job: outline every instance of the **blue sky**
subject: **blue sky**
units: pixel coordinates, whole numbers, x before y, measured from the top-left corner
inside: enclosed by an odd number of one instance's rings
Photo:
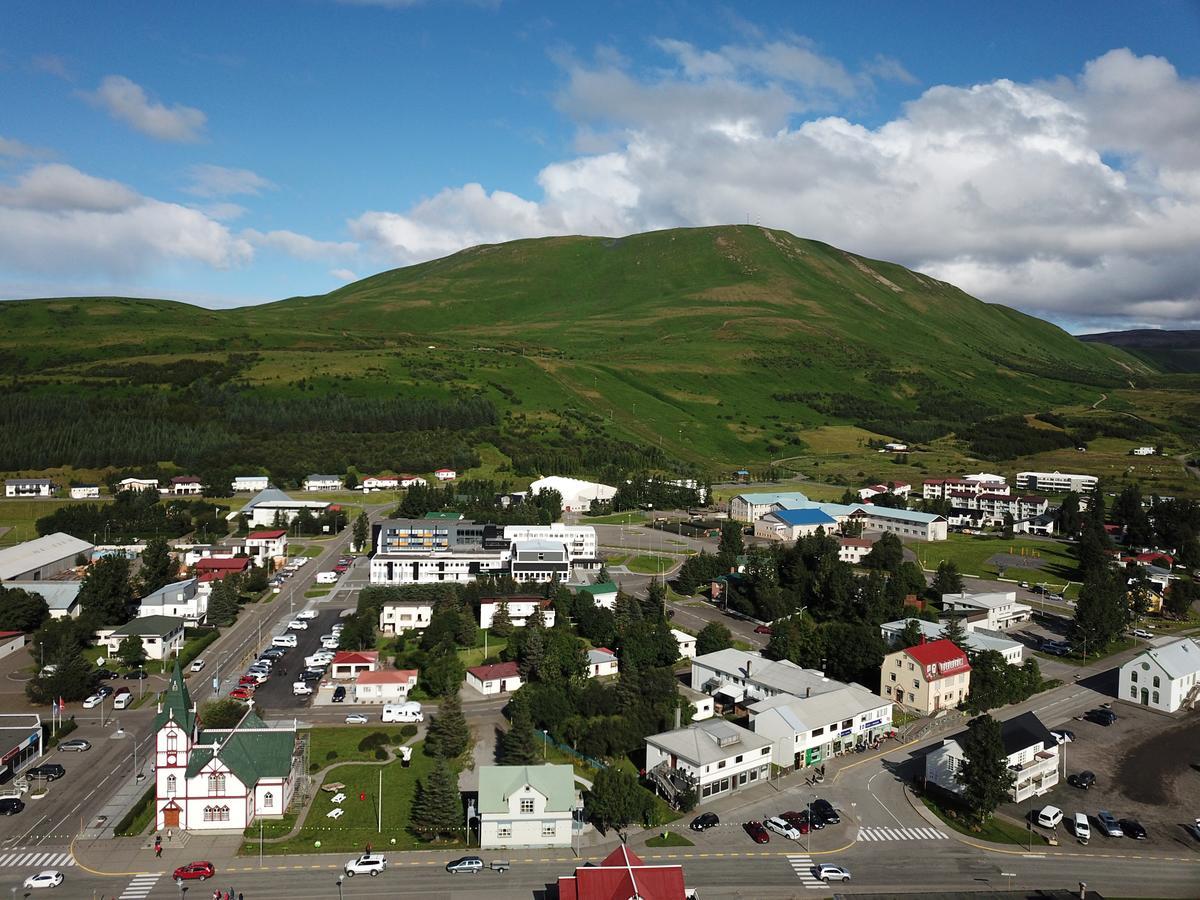
[[[552,233],[626,233],[660,227],[751,220],[928,271],[982,297],[1050,317],[1073,330],[1200,323],[1200,81],[1200,6],[1192,3],[1079,4],[822,4],[357,2],[245,0],[199,4],[10,2],[0,45],[0,297],[101,293],[170,297],[222,307],[327,291],[356,276],[444,254],[473,243]]]

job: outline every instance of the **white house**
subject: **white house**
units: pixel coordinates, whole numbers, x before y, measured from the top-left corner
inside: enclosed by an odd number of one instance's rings
[[[204,621],[207,611],[209,591],[198,591],[198,579],[191,577],[165,586],[149,594],[140,601],[138,616],[144,618],[153,616],[183,618],[187,624],[196,624]]]
[[[1135,448],[1131,451],[1131,455],[1138,456],[1150,456],[1156,454],[1156,448],[1152,446],[1143,446],[1141,447]]]
[[[550,600],[541,597],[522,596],[496,597],[482,599],[480,605],[480,628],[490,629],[497,610],[502,603],[507,605],[508,614],[511,622],[515,627],[524,627],[537,610],[541,609],[545,624],[547,628],[553,627],[555,622],[555,610]]]
[[[384,669],[385,670],[365,671],[358,675],[354,683],[354,700],[358,703],[383,704],[399,703],[407,700],[410,692],[417,684],[420,673],[416,670],[406,670]]]
[[[693,709],[692,721],[696,722],[711,718],[715,715],[715,705],[714,698],[710,695],[693,689],[678,681],[677,686],[677,692],[687,700]]]
[[[48,497],[53,496],[55,486],[54,482],[48,479],[5,479],[5,498],[38,497]]]
[[[1016,477],[1016,485],[1017,489],[1039,490],[1049,492],[1065,492],[1088,493],[1092,492],[1099,480],[1096,476],[1068,473],[1063,473],[1056,471],[1051,473],[1027,471],[1018,473]]]
[[[543,490],[555,490],[561,495],[563,511],[588,511],[593,501],[609,501],[615,496],[616,488],[599,483],[561,476],[548,476],[532,482],[529,488],[529,496],[533,496]]]
[[[240,509],[233,510],[225,516],[228,522],[245,516],[247,528],[263,527],[269,528],[277,524],[290,524],[306,508],[311,515],[318,516],[330,508],[329,501],[313,500],[298,500],[292,498],[282,491],[274,488],[267,488],[254,496]]]
[[[676,640],[679,650],[679,654],[680,658],[690,659],[695,658],[697,651],[697,640],[695,636],[681,630],[672,628],[671,631]]]
[[[331,677],[335,679],[355,679],[366,673],[373,672],[379,669],[379,651],[340,651],[335,654],[331,664]]]
[[[432,602],[421,600],[405,600],[403,601],[387,601],[381,606],[380,613],[379,628],[382,634],[401,634],[410,630],[423,630],[431,620],[433,608]]]
[[[586,594],[590,596],[595,606],[612,610],[615,606],[619,590],[617,585],[611,582],[601,582],[593,584],[585,585],[578,588],[577,597]]]
[[[894,482],[890,483],[877,483],[858,490],[859,499],[865,501],[877,496],[889,493],[902,498],[907,498],[911,491],[911,484],[906,482]]]
[[[587,651],[587,678],[601,677],[618,674],[618,659],[615,653],[607,648],[602,647]]]
[[[362,480],[361,486],[364,493],[368,493],[386,490],[392,490],[397,489],[400,485],[400,479],[396,476],[368,476]]]
[[[711,718],[683,728],[646,737],[646,770],[660,777],[671,777],[671,773],[682,774],[696,790],[700,803],[766,781],[769,777],[773,743],[771,739],[744,728],[722,718]]]
[[[100,495],[100,489],[98,485],[77,485],[70,488],[70,497],[73,499],[99,499]]]
[[[3,583],[4,588],[19,589],[38,594],[47,602],[50,618],[78,618],[81,612],[78,596],[82,581],[38,580],[40,581],[8,580]]]
[[[972,593],[965,592],[942,595],[942,612],[962,612],[969,613],[985,612],[987,617],[980,627],[994,631],[1003,631],[1017,624],[1031,620],[1032,608],[1016,601],[1016,591]]]
[[[144,490],[158,491],[159,483],[157,478],[150,478],[146,479],[133,477],[129,477],[121,480],[117,483],[118,491],[146,491]]]
[[[979,629],[976,623],[964,618],[963,624],[966,635],[963,642],[968,652],[994,651],[1000,653],[1009,665],[1022,665],[1024,645],[1016,641],[1010,640],[997,633]],[[916,622],[919,632],[928,641],[936,640],[942,636],[944,624],[914,618],[892,621],[881,625],[881,635],[888,646],[893,647],[897,645],[909,621]]]
[[[407,488],[415,486],[425,486],[429,483],[423,477],[409,474],[400,475],[398,482],[400,488]]]
[[[756,734],[769,738],[773,743],[772,761],[780,767],[798,769],[821,763],[839,751],[873,741],[892,729],[892,703],[856,684],[840,684],[838,688],[811,696],[780,695],[756,702],[749,707],[750,726]]]
[[[480,693],[486,695],[506,693],[518,690],[523,684],[516,661],[471,667],[466,670],[466,683]]]
[[[839,541],[838,557],[840,561],[856,566],[861,564],[862,560],[870,553],[874,543],[868,539],[853,537],[841,537]]]
[[[1014,775],[1014,782],[1009,794],[1010,799],[1017,802],[1049,792],[1059,781],[1059,744],[1033,712],[1027,712],[1001,723],[1001,733],[1008,766]],[[965,731],[946,739],[925,755],[925,780],[953,793],[961,793],[964,787],[959,777],[967,760],[961,744],[966,736]]]
[[[302,485],[303,490],[311,492],[326,491],[340,491],[344,487],[340,476],[312,474],[305,478]]]
[[[290,805],[297,779],[308,775],[299,769],[305,757],[296,753],[296,726],[270,727],[250,708],[233,729],[204,729],[177,665],[160,702],[154,725],[156,740],[154,760],[156,831],[217,832],[238,834],[261,818],[281,819]]]
[[[287,555],[288,541],[286,529],[268,529],[251,532],[245,540],[246,553],[255,559],[257,565],[264,566],[268,560],[286,559]]]
[[[730,518],[736,521],[749,523],[754,522],[776,509],[796,508],[809,502],[808,496],[800,492],[760,492],[740,494],[730,500]]]
[[[851,518],[862,518],[865,531],[879,531],[891,533],[901,537],[910,537],[925,541],[935,541],[946,540],[947,532],[947,522],[943,516],[911,510],[869,505],[858,505]]]
[[[440,481],[448,481],[457,479],[457,474],[455,470],[448,468],[440,468],[434,472],[435,478]]]
[[[266,490],[269,486],[269,480],[266,475],[257,476],[238,476],[233,479],[231,483],[231,487],[234,492],[256,492]]]
[[[170,483],[169,492],[174,495],[200,495],[203,490],[203,485],[201,480],[194,476],[177,476],[172,478]]]
[[[785,694],[793,696],[809,696],[834,690],[844,686],[840,682],[826,677],[821,671],[803,668],[787,660],[769,660],[759,653],[728,648],[716,652],[695,656],[691,666],[691,684],[693,688],[732,702],[754,701]]]
[[[1148,648],[1121,666],[1119,676],[1119,698],[1132,703],[1137,703],[1169,713],[1177,712],[1181,707],[1193,705],[1200,694],[1200,644],[1190,638],[1183,638],[1160,646]]]
[[[152,615],[136,618],[118,628],[104,628],[97,631],[98,642],[105,646],[109,655],[116,654],[123,640],[128,637],[135,636],[141,638],[146,657],[151,660],[161,661],[178,654],[184,644],[184,631],[185,623],[183,618],[163,615]]]
[[[571,846],[574,811],[582,806],[575,790],[573,767],[569,765],[544,764],[533,766],[480,766],[479,771],[479,799],[480,843],[481,849],[498,850],[509,848],[550,848]]]

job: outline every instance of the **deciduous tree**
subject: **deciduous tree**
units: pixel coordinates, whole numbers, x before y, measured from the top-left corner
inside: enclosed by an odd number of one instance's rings
[[[696,651],[698,655],[702,655],[733,647],[733,637],[730,629],[720,622],[713,621],[705,625],[696,636]]]
[[[971,721],[961,744],[965,760],[959,777],[963,785],[963,797],[974,820],[981,824],[989,819],[999,805],[1007,799],[1015,777],[1009,768],[1002,738],[1001,724],[990,716],[985,714]]]

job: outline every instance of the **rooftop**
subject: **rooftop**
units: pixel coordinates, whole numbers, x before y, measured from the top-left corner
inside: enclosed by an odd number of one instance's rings
[[[574,809],[576,797],[573,766],[563,764],[544,764],[521,766],[503,766],[487,765],[479,767],[479,813],[505,814],[509,812],[508,798],[528,786],[547,798],[547,812],[564,812]]]
[[[964,592],[942,595],[942,604],[951,603],[971,606],[982,609],[994,609],[1014,604],[1016,603],[1016,592],[994,592],[970,593]]]
[[[1038,750],[1057,747],[1058,743],[1038,717],[1032,712],[1027,712],[1001,722],[1001,735],[1006,755],[1012,755],[1033,746],[1037,746]],[[968,732],[963,730],[946,739],[957,743],[961,746]]]
[[[740,499],[750,505],[769,505],[784,502],[807,502],[809,498],[803,492],[778,492],[746,493],[737,495],[734,499]]]
[[[596,665],[605,664],[613,661],[617,658],[615,653],[607,648],[601,647],[586,651],[589,665]]]
[[[160,605],[166,602],[172,602],[177,594],[184,594],[186,598],[191,598],[196,594],[197,578],[188,578],[164,586],[142,598],[141,603],[148,606]]]
[[[963,642],[969,650],[978,652],[989,651],[1004,653],[1023,646],[1019,642],[975,630],[968,631]],[[940,637],[944,628],[943,624],[914,618],[898,620],[881,625],[881,631],[886,635],[898,634],[903,631],[909,621],[916,621],[921,634],[928,640],[936,640]]]
[[[960,671],[969,671],[969,664],[965,653],[951,641],[944,638],[926,642],[905,649],[902,651],[924,667],[937,666],[948,669],[952,669],[956,673]]]
[[[78,602],[78,596],[82,583],[81,581],[38,580],[40,581],[5,581],[3,587],[11,589],[19,589],[40,595],[46,602],[51,611],[67,611]]]
[[[332,665],[371,664],[377,663],[379,655],[378,651],[340,651],[334,654]]]
[[[668,752],[678,756],[695,766],[717,763],[730,757],[772,746],[772,740],[722,718],[715,718],[696,722],[688,727],[649,736],[645,740]]]
[[[357,677],[357,684],[405,684],[415,682],[419,675],[418,670],[392,670],[384,670],[364,672]]]
[[[847,719],[859,714],[877,709],[889,703],[874,693],[858,685],[840,684],[833,690],[807,698],[783,695],[763,700],[751,705],[749,709],[754,716],[769,714],[777,715],[798,732],[805,732]]]
[[[185,621],[181,618],[161,615],[150,615],[136,618],[125,624],[113,629],[110,633],[110,637],[119,637],[134,636],[143,637],[148,636],[163,637],[183,629]]]
[[[1200,644],[1190,638],[1184,638],[1161,646],[1148,648],[1141,654],[1124,665],[1130,666],[1142,657],[1147,657],[1161,667],[1173,680],[1200,671]]]
[[[770,517],[782,522],[787,525],[798,526],[818,525],[823,526],[836,526],[836,520],[820,509],[786,509],[771,513]]]
[[[248,539],[253,540],[275,540],[287,534],[287,529],[272,529],[252,532],[248,535]]]
[[[609,582],[599,582],[594,584],[582,585],[577,589],[577,593],[587,593],[593,596],[600,595],[606,595],[612,593],[617,593],[618,587],[615,583]]]
[[[718,651],[698,656],[693,660],[693,667],[700,666],[712,669],[729,677],[755,683],[769,689],[798,696],[828,692],[842,686],[840,682],[824,677],[820,671],[803,668],[787,660],[768,660],[759,653],[728,648]]]
[[[89,553],[94,545],[62,532],[57,533],[37,538],[0,551],[0,581],[8,581],[29,571],[84,553]]]
[[[626,844],[621,844],[596,866],[590,864],[576,868],[574,875],[558,877],[558,900],[684,900],[686,890],[681,866],[677,864],[664,864],[646,865]]]
[[[479,666],[468,668],[466,671],[481,681],[518,677],[519,673],[518,664],[514,661]]]

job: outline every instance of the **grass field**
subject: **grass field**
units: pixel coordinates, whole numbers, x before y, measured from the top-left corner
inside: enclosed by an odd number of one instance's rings
[[[39,537],[35,526],[37,519],[51,514],[59,508],[76,503],[93,503],[105,501],[88,501],[65,499],[30,500],[26,499],[0,499],[0,529],[9,529],[0,534],[0,547],[10,546]],[[81,536],[81,539],[92,541],[93,535]]]
[[[406,734],[404,725],[384,725],[375,722],[360,726],[315,728],[308,730],[310,766],[322,768],[333,762],[347,762],[359,760],[375,761],[374,750],[360,750],[357,745],[365,738],[378,732],[386,734],[393,746],[403,743],[415,730],[410,729],[411,734]]]
[[[678,564],[681,559],[657,555],[636,555],[626,560],[625,565],[632,572],[643,574],[660,574],[668,572]]]
[[[640,524],[648,521],[648,517],[641,512],[627,511],[603,516],[591,517],[583,517],[580,524],[593,525],[623,525]]]
[[[1060,542],[1027,538],[1009,539],[951,533],[946,541],[912,545],[924,569],[934,570],[942,560],[953,561],[961,574],[997,579],[999,573],[996,564],[988,561],[997,555],[1010,555],[1025,561],[1026,565],[1009,565],[1004,571],[1004,577],[1034,583],[1046,580],[1059,585],[1078,579],[1077,562],[1069,546]]]
[[[923,804],[949,827],[961,833],[977,839],[996,843],[1026,846],[1029,840],[1029,833],[1027,829],[994,816],[977,830],[969,827],[959,817],[952,817],[940,806],[929,797],[922,797]],[[1044,840],[1034,835],[1034,846],[1044,845]]]
[[[655,848],[664,847],[674,847],[695,846],[693,842],[683,835],[673,831],[665,831],[659,835],[649,839],[646,842],[646,846]]]

